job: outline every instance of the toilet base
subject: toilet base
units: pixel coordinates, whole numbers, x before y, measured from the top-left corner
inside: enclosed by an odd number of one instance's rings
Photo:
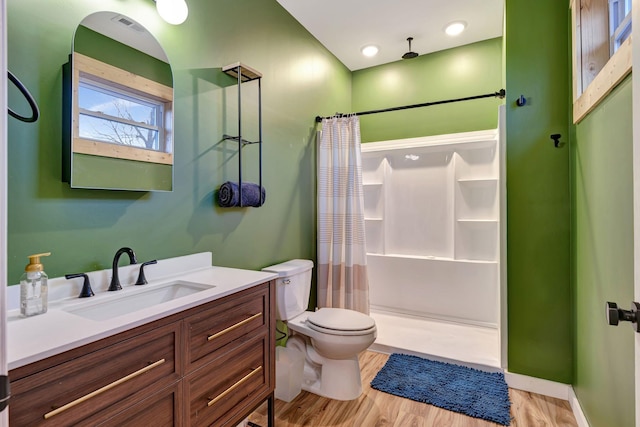
[[[313,348],[309,342],[298,335],[290,338],[287,343],[287,347],[293,347],[305,354],[305,360],[302,386],[303,390],[331,399],[344,401],[357,399],[362,393],[362,386],[359,362],[357,355],[350,358],[341,360],[329,359],[319,355]]]
[[[305,374],[303,377],[302,389],[321,396],[337,400],[353,400],[358,398],[362,393],[362,389],[359,363],[356,356],[352,359],[344,360],[329,360],[319,367],[320,373],[319,377],[316,373],[307,376],[308,369],[305,365]],[[312,366],[311,370],[316,371]]]

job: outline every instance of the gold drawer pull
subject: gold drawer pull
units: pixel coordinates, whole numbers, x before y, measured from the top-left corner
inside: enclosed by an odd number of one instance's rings
[[[165,359],[161,359],[152,364],[145,367],[122,378],[71,402],[63,406],[45,414],[43,418],[48,419],[87,400],[113,388],[150,370],[166,362]]]
[[[207,406],[209,407],[213,405],[235,389],[240,386],[247,381],[253,376],[258,373],[262,371],[262,366],[258,367],[237,382],[223,392],[219,395],[208,402]]]
[[[234,330],[234,329],[238,328],[255,319],[262,316],[262,313],[257,313],[246,319],[223,330],[212,335],[208,336],[208,341],[210,341],[216,338]]]

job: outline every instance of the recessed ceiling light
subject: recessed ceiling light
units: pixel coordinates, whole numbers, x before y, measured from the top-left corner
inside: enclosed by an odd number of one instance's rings
[[[445,30],[444,30],[447,35],[452,36],[456,36],[463,32],[465,30],[466,26],[466,22],[462,21],[458,21],[450,23],[446,26]]]
[[[364,56],[371,57],[375,56],[378,53],[379,49],[377,46],[373,45],[367,45],[362,48],[361,51]]]

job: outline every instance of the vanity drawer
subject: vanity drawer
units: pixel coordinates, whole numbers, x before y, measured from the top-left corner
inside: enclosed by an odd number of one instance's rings
[[[190,372],[212,361],[261,332],[261,329],[267,332],[269,325],[269,287],[267,283],[222,301],[213,307],[190,316],[185,319],[186,359],[186,372]]]
[[[254,338],[224,355],[213,363],[209,364],[187,376],[185,380],[186,402],[190,402],[189,413],[190,422],[192,426],[223,425],[239,415],[243,414],[265,399],[271,391],[269,384],[275,379],[271,379],[269,341],[267,333],[258,338]]]
[[[104,421],[100,421],[88,420],[92,426],[109,427],[179,427],[183,426],[183,411],[181,405],[183,392],[182,389],[182,382],[176,382],[171,386],[153,394],[133,406],[122,411],[110,417]]]
[[[20,379],[11,383],[12,393],[10,416],[10,424],[16,426],[53,425],[72,425],[95,424],[87,419],[103,418],[106,413],[117,413],[139,401],[145,395],[133,396],[146,387],[153,385],[154,390],[166,387],[179,380],[181,375],[176,343],[180,343],[181,324],[176,322],[124,340],[114,344],[62,362],[56,365]]]

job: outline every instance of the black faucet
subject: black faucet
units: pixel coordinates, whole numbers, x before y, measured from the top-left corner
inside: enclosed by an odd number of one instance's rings
[[[120,284],[118,273],[118,264],[120,256],[124,253],[128,253],[130,264],[136,264],[137,262],[135,254],[132,249],[127,247],[123,247],[118,250],[115,255],[113,260],[112,267],[112,276],[110,285],[107,291],[112,291],[121,290],[122,288]]]

